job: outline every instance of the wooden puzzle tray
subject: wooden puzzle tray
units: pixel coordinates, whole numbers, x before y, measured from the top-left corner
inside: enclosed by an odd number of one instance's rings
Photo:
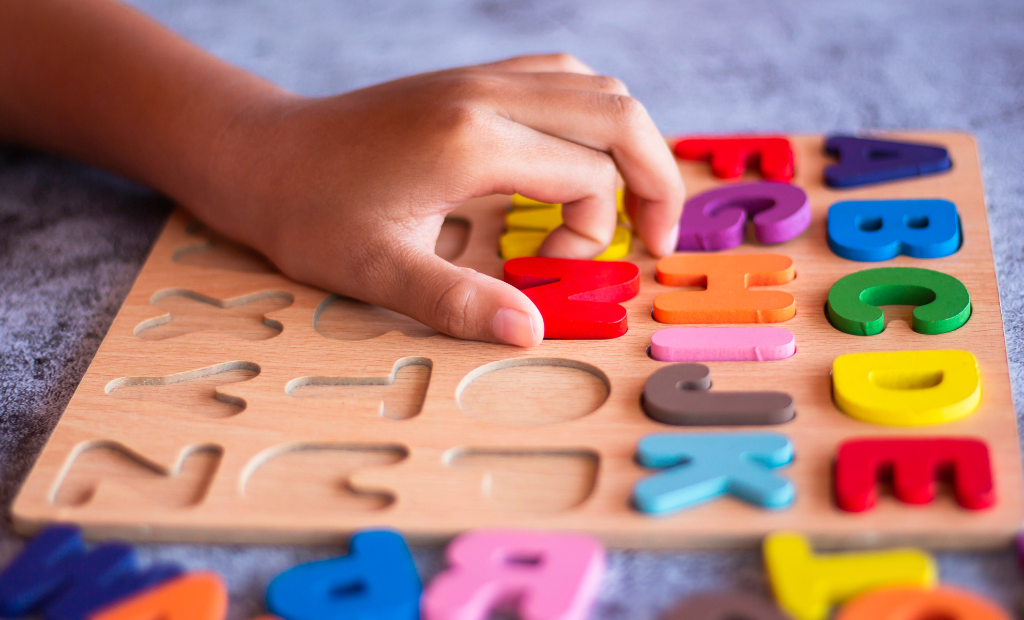
[[[615,547],[700,547],[753,544],[774,529],[797,529],[823,545],[922,544],[935,547],[993,546],[1008,543],[1024,517],[1019,449],[977,150],[972,137],[953,133],[888,134],[948,148],[954,165],[948,173],[837,191],[823,185],[823,137],[793,136],[797,183],[809,195],[814,216],[808,230],[789,242],[763,247],[749,238],[732,253],[771,252],[794,259],[797,278],[779,288],[796,296],[796,317],[779,325],[795,333],[797,353],[781,362],[709,362],[716,390],[782,390],[795,399],[796,419],[772,427],[671,427],[651,420],[640,408],[640,393],[649,375],[666,364],[647,357],[651,334],[668,326],[652,320],[653,298],[674,288],[654,281],[655,261],[636,239],[627,260],[641,267],[640,295],[627,302],[629,332],[621,338],[597,341],[547,341],[531,350],[451,339],[402,316],[295,283],[280,275],[262,258],[207,232],[182,209],[173,213],[98,352],[13,506],[15,525],[25,534],[57,520],[78,523],[93,537],[117,536],[137,540],[282,543],[333,543],[360,529],[384,526],[398,529],[413,540],[440,539],[477,527],[551,528],[591,532]],[[771,511],[728,497],[668,516],[650,517],[630,507],[632,484],[650,473],[633,460],[638,440],[651,433],[768,430],[791,438],[796,459],[779,473],[794,481],[797,497],[790,509]],[[982,438],[991,450],[998,501],[986,511],[963,510],[946,491],[927,506],[904,505],[883,492],[874,510],[850,514],[834,506],[831,469],[838,443],[852,437],[948,435]],[[879,426],[849,418],[832,404],[831,362],[845,352],[963,349],[976,355],[982,378],[982,402],[974,414],[952,423],[914,428]],[[962,328],[939,335],[916,334],[908,327],[909,309],[886,307],[888,327],[875,337],[851,336],[832,327],[823,312],[830,286],[847,273],[878,266],[920,266],[956,276],[969,290],[974,312]],[[963,248],[949,257],[934,259],[899,258],[875,264],[852,262],[831,253],[826,242],[826,211],[840,199],[939,198],[955,202],[962,220]],[[509,197],[497,196],[468,202],[450,216],[437,251],[454,262],[500,278],[503,262],[496,252]],[[689,196],[721,184],[702,162],[679,162]]]

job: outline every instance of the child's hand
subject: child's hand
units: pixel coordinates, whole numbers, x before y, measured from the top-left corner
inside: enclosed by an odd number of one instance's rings
[[[220,192],[207,204],[191,206],[214,226],[264,251],[289,277],[399,311],[452,336],[528,346],[541,342],[544,322],[528,298],[512,286],[466,268],[455,267],[433,253],[444,216],[469,198],[516,192],[538,200],[563,203],[564,225],[549,234],[540,251],[544,256],[592,258],[609,246],[616,224],[615,189],[617,168],[640,201],[634,224],[645,244],[658,256],[673,252],[684,189],[673,158],[648,114],[617,80],[597,76],[581,62],[564,55],[522,57],[487,65],[419,75],[326,99],[287,98],[242,117],[223,138],[215,170]]]
[[[618,81],[597,76],[578,60],[562,55],[524,57],[493,64],[421,75],[330,98],[300,98],[203,52],[132,9],[111,0],[5,0],[0,3],[0,139],[46,149],[106,167],[150,185],[176,199],[216,229],[267,254],[288,276],[332,291],[398,310],[452,336],[528,346],[542,341],[542,317],[523,293],[500,281],[449,264],[432,253],[445,214],[472,197],[516,192],[545,202],[563,202],[564,225],[550,234],[540,250],[546,256],[588,258],[598,255],[611,241],[616,221],[615,198],[616,167],[640,201],[633,213],[635,228],[651,252],[661,255],[672,252],[684,191],[673,157],[647,114]]]

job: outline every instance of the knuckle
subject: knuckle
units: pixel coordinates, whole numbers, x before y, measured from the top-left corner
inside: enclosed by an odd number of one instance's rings
[[[564,52],[559,52],[550,55],[549,57],[553,63],[559,68],[565,70],[570,70],[575,69],[582,65],[580,61],[572,55]]]
[[[640,102],[632,97],[624,95],[617,95],[611,98],[610,109],[610,113],[616,125],[624,129],[630,130],[639,127],[643,122],[646,116],[646,111]]]
[[[625,95],[627,92],[625,85],[617,78],[609,76],[599,76],[601,75],[591,78],[599,90],[612,93]]]

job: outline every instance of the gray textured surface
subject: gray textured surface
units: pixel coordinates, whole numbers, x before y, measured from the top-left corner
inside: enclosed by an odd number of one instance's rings
[[[1016,402],[1023,403],[1024,373],[1024,273],[1024,146],[1024,2],[920,0],[799,1],[625,2],[608,0],[383,2],[212,0],[136,0],[136,5],[205,48],[298,92],[317,95],[344,91],[410,73],[534,52],[562,50],[575,54],[602,72],[620,77],[647,106],[664,133],[758,131],[813,132],[875,128],[946,128],[973,131],[980,141]],[[169,208],[164,201],[107,175],[35,154],[0,149],[0,501],[7,506],[90,361],[139,268]],[[677,597],[699,589],[735,587],[764,592],[766,585],[755,552],[664,554],[617,552],[594,618],[654,618]],[[177,559],[190,567],[222,571],[232,590],[232,618],[249,618],[261,610],[263,589],[271,577],[294,563],[339,552],[331,549],[146,546],[145,556]],[[1024,593],[1024,580],[1009,552],[939,555],[942,577],[1015,607]],[[440,569],[438,549],[415,551],[425,578]],[[0,531],[0,560],[14,553],[21,542]]]

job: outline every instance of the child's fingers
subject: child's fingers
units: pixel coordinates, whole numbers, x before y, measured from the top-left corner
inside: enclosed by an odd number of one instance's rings
[[[515,57],[495,62],[478,65],[476,67],[511,72],[567,72],[594,75],[595,71],[585,64],[571,55],[563,53],[556,53],[552,54],[530,55]]]
[[[521,291],[506,283],[467,268],[457,267],[431,253],[412,249],[394,259],[397,272],[380,284],[388,288],[383,293],[384,305],[410,316],[442,332],[458,338],[492,342],[499,342],[527,347],[539,344],[543,338],[544,328],[543,319],[534,305]]]
[[[494,76],[511,85],[515,85],[529,88],[592,91],[620,95],[630,95],[627,87],[618,79],[608,76],[563,72],[518,72],[514,73],[488,73],[487,75]]]
[[[637,222],[637,231],[651,252],[657,255],[671,254],[676,243],[671,238],[671,232],[681,213],[684,191],[676,163],[664,140],[641,104],[630,97],[593,92],[539,89],[530,95],[502,97],[494,102],[495,108],[512,120],[542,132],[609,154],[613,157],[627,184],[640,200]]]
[[[549,234],[540,249],[541,255],[564,258],[594,258],[608,247],[614,234],[616,222],[615,188],[617,173],[614,161],[605,153],[548,135],[501,117],[495,117],[499,128],[488,137],[491,144],[481,144],[481,151],[494,154],[488,158],[476,158],[472,173],[484,182],[483,193],[518,193],[540,201],[563,204],[562,217],[564,224]]]

